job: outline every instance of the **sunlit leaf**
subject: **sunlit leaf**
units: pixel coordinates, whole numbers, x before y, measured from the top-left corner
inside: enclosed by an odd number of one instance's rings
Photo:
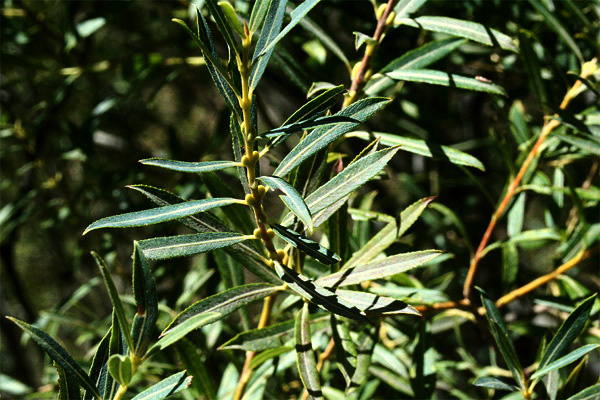
[[[270,138],[289,134],[326,125],[338,124],[344,122],[353,122],[357,123],[361,122],[351,118],[343,116],[331,115],[333,116],[327,116],[304,120],[279,127],[260,134],[260,136],[268,137]]]
[[[209,171],[214,171],[239,166],[240,164],[234,161],[218,161],[196,162],[188,162],[164,159],[160,158],[153,158],[149,159],[145,159],[138,161],[142,164],[183,172],[199,173]]]
[[[153,336],[153,332],[158,316],[158,301],[155,284],[150,268],[140,248],[138,247],[137,242],[134,242],[133,267],[133,292],[137,311],[132,324],[132,337],[135,353],[141,357],[148,343]]]
[[[339,262],[341,259],[337,254],[315,242],[292,230],[278,224],[272,223],[270,225],[274,230],[277,235],[292,245],[308,255],[327,265]]]
[[[249,29],[251,33],[257,32],[263,22],[266,15],[271,4],[272,0],[257,0],[254,4],[252,9],[250,18],[249,23]]]
[[[368,315],[391,315],[404,314],[421,315],[417,310],[404,302],[390,297],[381,296],[366,292],[362,292],[351,290],[336,289],[335,292],[341,299],[354,306]]]
[[[395,6],[394,10],[396,14],[396,18],[404,18],[417,11],[428,1],[426,0],[402,0]]]
[[[417,82],[452,87],[469,90],[486,92],[505,96],[507,95],[503,88],[495,84],[477,79],[449,73],[441,71],[428,69],[401,69],[385,73],[385,76],[395,80]]]
[[[593,400],[597,399],[600,395],[600,383],[598,383],[592,386],[591,386],[568,398],[567,400]]]
[[[157,349],[162,350],[183,338],[192,331],[214,322],[222,318],[221,314],[217,312],[205,312],[203,313],[195,314],[176,326],[161,335],[161,337],[148,352],[151,353]]]
[[[268,349],[256,355],[252,360],[249,365],[249,369],[255,369],[259,366],[265,362],[281,355],[289,352],[295,349],[291,346],[281,346],[272,349]]]
[[[175,348],[179,359],[182,365],[186,370],[188,374],[192,377],[192,385],[209,400],[213,400],[217,398],[215,389],[211,378],[203,360],[198,352],[195,344],[185,338],[182,338],[176,343]]]
[[[295,346],[297,357],[297,365],[299,374],[303,384],[309,395],[315,399],[323,399],[319,375],[317,368],[315,357],[311,342],[311,334],[309,320],[308,303],[305,303],[302,309],[296,316],[295,329]]]
[[[537,370],[531,377],[532,380],[539,378],[553,371],[563,367],[572,363],[576,361],[590,352],[600,347],[600,344],[589,344],[581,347],[572,351],[566,355],[548,364],[544,367]]]
[[[166,259],[193,255],[214,250],[220,248],[227,247],[241,242],[248,239],[248,236],[235,233],[225,232],[217,232],[213,233],[205,233],[146,239],[138,242],[143,254],[149,259]]]
[[[152,386],[135,396],[132,400],[159,400],[164,399],[190,386],[192,377],[186,377],[186,371],[181,371],[183,372],[176,373]]]
[[[273,176],[261,176],[259,179],[267,185],[274,189],[280,190],[284,195],[279,196],[286,205],[300,220],[308,229],[311,233],[313,228],[311,214],[304,200],[295,188],[288,183],[288,182],[281,178]]]
[[[125,355],[115,354],[109,358],[108,363],[108,370],[112,377],[122,386],[127,386],[131,380],[132,374],[132,363],[131,359],[129,355]]]
[[[239,52],[239,45],[238,40],[233,31],[231,24],[222,9],[218,4],[218,0],[205,0],[205,3],[218,28],[230,49],[237,53]]]
[[[493,377],[479,377],[473,384],[476,386],[485,387],[497,390],[516,391],[520,389],[513,385],[509,385],[498,379]]]

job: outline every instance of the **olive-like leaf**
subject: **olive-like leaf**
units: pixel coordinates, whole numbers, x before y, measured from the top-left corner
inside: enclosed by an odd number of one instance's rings
[[[275,348],[266,350],[256,355],[252,360],[249,365],[249,369],[253,370],[267,361],[286,353],[287,353],[295,349],[291,346],[280,346]]]
[[[263,22],[266,15],[271,4],[272,0],[257,0],[254,4],[252,9],[250,18],[249,23],[249,29],[251,33],[255,32],[259,29]]]
[[[92,380],[63,347],[44,331],[34,326],[12,317],[6,317],[29,335],[46,353],[54,361],[65,371],[68,371],[75,376],[81,386],[87,391],[93,394],[95,398],[100,399],[102,398],[96,386]]]
[[[337,96],[345,91],[343,84],[326,90],[302,106],[291,115],[282,125],[288,125],[299,121],[311,119],[320,115],[332,107],[336,102],[336,96]]]
[[[178,358],[182,365],[186,370],[188,374],[193,377],[191,384],[201,393],[209,400],[213,400],[217,399],[216,392],[209,374],[204,362],[198,353],[196,345],[186,338],[182,338],[176,343],[175,348]]]
[[[100,384],[102,376],[102,372],[105,365],[109,358],[109,346],[111,335],[111,328],[109,330],[99,343],[95,353],[93,357],[91,366],[88,374],[93,382],[95,383],[95,387],[102,387],[102,385]],[[90,391],[86,390],[84,394],[84,400],[90,400],[94,398],[94,394]]]
[[[590,352],[600,347],[600,344],[589,344],[581,347],[572,351],[566,355],[548,364],[544,367],[539,369],[532,375],[530,379],[533,380],[541,377],[555,370],[563,367],[572,363],[576,361]]]
[[[272,175],[279,176],[285,176],[306,159],[357,126],[360,123],[354,122],[343,122],[330,127],[324,127],[316,128],[286,155]],[[391,100],[384,98],[380,98],[374,97],[360,100],[345,108],[335,115],[349,118],[363,122]]]
[[[598,383],[594,385],[586,388],[574,395],[568,398],[567,400],[592,400],[597,399],[600,395],[600,383]]]
[[[492,377],[479,377],[473,384],[476,386],[485,387],[497,390],[516,391],[520,389],[514,385],[510,385],[496,378]]]
[[[213,323],[222,318],[221,314],[217,312],[204,312],[191,316],[181,323],[164,333],[161,337],[152,347],[149,351],[150,354],[159,349],[162,350],[183,338],[192,331],[200,328],[206,325]]]
[[[428,0],[400,0],[394,9],[397,18],[403,18],[414,12],[418,11]]]
[[[428,69],[401,69],[385,73],[385,76],[395,80],[417,82],[452,87],[469,90],[486,92],[506,96],[507,95],[503,88],[493,83],[474,78],[472,78],[441,71]]]
[[[230,49],[232,49],[235,53],[239,53],[239,45],[238,40],[233,31],[231,24],[228,19],[223,10],[218,4],[218,0],[205,0],[205,3],[219,30],[223,36]]]
[[[362,292],[351,290],[336,289],[335,292],[341,299],[354,306],[368,315],[386,315],[409,314],[421,316],[420,312],[411,306],[404,302],[390,297],[381,296],[367,292]]]
[[[138,242],[134,242],[133,267],[133,274],[132,283],[135,303],[137,307],[137,311],[132,324],[132,338],[136,355],[142,356],[148,343],[153,336],[153,332],[158,316],[158,302],[155,284],[149,265],[137,243]]]
[[[515,52],[518,52],[518,48],[510,37],[494,29],[491,29],[481,24],[469,21],[446,17],[432,16],[422,16],[414,19],[406,18],[396,18],[395,23],[423,29],[430,31],[445,33],[451,35],[465,38],[490,46],[498,46],[503,49]]]
[[[54,361],[54,365],[58,373],[58,399],[79,400],[81,399],[81,395],[80,388],[77,378],[72,372],[68,372],[61,368],[60,365],[55,362]]]
[[[281,126],[281,127],[270,130],[260,134],[260,136],[269,137],[276,137],[318,127],[346,122],[352,122],[359,123],[360,121],[344,116],[330,115],[332,116],[327,116],[304,120],[297,122]]]
[[[240,163],[233,161],[218,161],[196,162],[189,162],[156,158],[151,158],[149,159],[144,159],[139,161],[141,164],[153,166],[181,172],[199,173],[203,172],[220,170],[228,168],[240,166]]]
[[[188,387],[191,383],[192,376],[186,377],[186,371],[181,371],[183,372],[176,373],[152,386],[135,396],[132,400],[162,400]]]
[[[271,176],[261,176],[259,179],[267,185],[275,189],[279,190],[283,193],[280,197],[286,205],[300,220],[308,228],[309,232],[312,232],[313,227],[311,214],[304,200],[295,188],[282,178]]]
[[[379,132],[353,131],[349,133],[347,137],[358,137],[364,140],[371,140],[374,138],[381,138],[381,144],[391,146],[395,146],[400,145],[402,150],[427,157],[431,157],[442,160],[447,160],[454,164],[472,167],[485,171],[484,165],[476,158],[468,154],[448,146],[441,146],[432,142],[414,138],[404,137],[392,134]]]
[[[335,273],[320,278],[316,281],[319,285],[329,287],[336,287],[356,284],[365,281],[378,279],[390,276],[410,270],[430,261],[443,254],[443,252],[438,250],[425,250],[386,257],[381,260],[377,259],[366,264],[360,264],[351,268],[345,268]]]
[[[315,282],[304,276],[299,274],[291,269],[286,267],[282,267],[279,263],[275,262],[275,269],[280,278],[287,283],[290,289],[324,309],[341,316],[372,324],[371,320],[365,316],[365,314],[357,308],[343,300],[332,291],[314,283]]]
[[[278,236],[303,252],[321,262],[328,265],[341,261],[341,258],[337,254],[315,242],[290,229],[275,223],[271,223],[270,225]]]
[[[215,198],[199,200],[189,201],[184,203],[161,207],[103,218],[93,223],[87,227],[83,234],[85,234],[92,230],[103,228],[119,228],[143,226],[169,221],[189,216],[215,208],[237,203],[239,204],[243,201],[231,198]]]
[[[311,342],[311,334],[309,320],[308,303],[304,303],[302,310],[296,315],[295,330],[295,346],[297,357],[297,366],[302,383],[310,396],[315,399],[323,399],[319,375],[317,368],[314,351]]]
[[[220,248],[231,246],[248,239],[249,237],[241,234],[230,232],[217,232],[213,233],[204,233],[147,239],[137,242],[146,258],[156,260],[173,258],[193,255],[211,251]]]

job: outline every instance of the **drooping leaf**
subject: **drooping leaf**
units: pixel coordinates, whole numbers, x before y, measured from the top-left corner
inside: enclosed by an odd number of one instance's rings
[[[312,223],[312,216],[304,200],[295,188],[282,178],[271,176],[261,176],[259,179],[267,185],[275,189],[279,190],[283,193],[280,197],[286,205],[300,220],[308,229],[311,233],[313,228]]]
[[[331,127],[321,127],[314,130],[286,155],[272,175],[277,176],[285,176],[306,159],[338,138],[358,125],[356,122],[343,122]],[[384,105],[388,103],[390,99],[382,98],[367,98],[356,102],[345,108],[335,115],[351,118],[363,122]]]
[[[518,52],[518,48],[510,37],[494,29],[491,29],[481,24],[469,21],[446,17],[432,16],[423,16],[412,19],[408,18],[396,19],[397,23],[436,32],[440,32],[455,36],[466,38],[489,46],[498,46],[503,49],[515,52]]]
[[[149,165],[176,171],[184,172],[197,173],[220,170],[233,167],[239,166],[240,164],[234,161],[218,161],[196,162],[190,162],[171,160],[159,158],[153,158],[149,159],[145,159],[138,161],[145,165]]]
[[[12,317],[6,317],[29,335],[44,351],[55,362],[65,371],[67,371],[75,376],[78,382],[85,390],[90,392],[98,399],[102,398],[95,384],[85,372],[69,354],[64,348],[45,332],[38,328]]]
[[[280,278],[287,283],[290,289],[324,309],[338,315],[364,322],[372,323],[360,310],[344,301],[333,292],[317,284],[308,278],[299,274],[291,269],[286,267],[282,267],[279,263],[275,262],[275,269]]]
[[[447,146],[441,146],[432,142],[420,139],[398,136],[393,134],[378,132],[355,131],[346,135],[349,137],[358,137],[364,140],[371,140],[374,138],[381,138],[381,144],[389,146],[396,146],[400,145],[401,150],[428,157],[433,157],[442,160],[447,160],[454,164],[463,165],[476,168],[485,171],[484,165],[476,158],[466,153]]]
[[[494,338],[502,356],[513,376],[521,389],[524,389],[524,374],[523,369],[517,356],[516,351],[508,335],[508,331],[505,325],[501,315],[494,303],[484,291],[478,288],[481,295],[481,300],[486,311],[486,318],[490,327],[491,332]]]
[[[278,323],[265,328],[251,330],[240,333],[221,346],[220,349],[238,349],[248,351],[261,351],[278,347],[285,345],[289,341],[293,338],[295,325],[294,320]],[[310,322],[312,326],[311,331],[316,332],[325,329],[329,324],[329,314],[313,315]]]
[[[132,400],[162,400],[188,387],[191,383],[191,377],[186,377],[186,370],[172,375],[170,377],[166,378],[135,396]]]
[[[118,382],[122,386],[128,386],[132,376],[132,363],[131,358],[127,355],[114,354],[109,358],[108,363],[108,370],[114,380]]]
[[[596,296],[595,294],[589,297],[573,310],[562,324],[548,345],[539,363],[538,370],[541,370],[559,358],[576,339],[583,329],[589,318]]]
[[[218,0],[205,0],[205,3],[219,30],[224,38],[230,49],[236,53],[240,52],[238,40],[233,31],[231,24],[222,9],[218,4]],[[237,16],[236,19],[237,22]]]
[[[548,364],[544,367],[537,370],[531,377],[532,380],[539,378],[553,371],[563,367],[572,363],[578,360],[590,352],[600,347],[600,344],[589,344],[581,347],[572,351],[566,355]]]
[[[103,259],[96,253],[92,251],[92,254],[100,270],[103,277],[113,305],[115,314],[119,323],[119,325],[125,339],[127,345],[130,351],[134,351],[133,342],[130,331],[129,323],[125,314],[124,308],[115,285],[111,275]]]
[[[417,11],[422,7],[427,0],[402,0],[395,6],[394,10],[396,14],[396,18],[404,18]]]
[[[321,386],[314,353],[311,342],[311,334],[309,320],[308,303],[304,303],[302,310],[296,315],[295,330],[295,346],[297,357],[297,366],[302,383],[310,396],[315,399],[323,399],[323,394],[321,390]]]
[[[133,292],[137,311],[132,324],[132,338],[136,355],[141,357],[148,343],[153,336],[153,332],[158,316],[158,301],[155,284],[150,268],[140,248],[138,247],[137,242],[134,242],[133,267]]]
[[[241,203],[241,200],[229,198],[215,198],[208,199],[189,201],[183,203],[134,212],[103,218],[93,223],[87,227],[83,234],[85,234],[92,230],[103,228],[119,228],[143,226],[169,221],[189,216],[215,208],[237,203]]]
[[[303,252],[321,262],[328,265],[341,261],[341,258],[336,254],[330,250],[313,241],[294,231],[279,224],[271,223],[270,225],[278,236]]]
[[[263,56],[273,49],[276,44],[294,27],[303,19],[306,15],[320,0],[304,0],[299,6],[292,10],[290,14],[291,20],[281,32],[274,38],[270,40],[267,45],[263,47],[258,55],[255,54],[254,59]]]
[[[479,377],[473,384],[476,386],[485,387],[497,390],[516,391],[520,389],[514,385],[510,385],[496,378],[492,377]]]
[[[193,378],[191,384],[202,394],[209,400],[213,400],[217,398],[215,389],[204,362],[201,358],[196,347],[192,342],[185,338],[178,340],[175,348],[179,359],[189,375]]]
[[[265,283],[254,283],[235,287],[203,299],[193,304],[180,313],[165,329],[162,335],[167,335],[170,330],[192,317],[199,314],[211,313],[218,313],[222,319],[239,308],[250,303],[264,298],[272,294],[281,289],[280,287]]]
[[[256,46],[252,62],[253,66],[249,81],[249,85],[251,90],[255,89],[263,74],[270,58],[274,48],[270,47],[263,55],[263,50],[267,49],[268,45],[276,38],[280,31],[285,11],[287,0],[271,0],[267,15]]]
[[[269,137],[276,137],[286,135],[304,130],[315,128],[320,126],[324,126],[346,122],[352,122],[357,123],[361,122],[351,118],[343,116],[331,115],[333,116],[327,116],[304,120],[279,127],[260,134],[260,136]]]
[[[243,235],[231,232],[217,232],[213,233],[205,233],[146,239],[138,242],[139,246],[146,258],[151,259],[166,259],[193,255],[210,251],[220,248],[231,246],[248,239],[248,236]]]
[[[222,318],[221,314],[217,312],[205,312],[203,313],[195,314],[176,326],[162,334],[160,339],[155,343],[149,351],[150,354],[159,349],[162,350],[183,338],[192,331],[200,328],[206,325],[213,323]]]
[[[361,264],[351,268],[345,268],[335,273],[320,278],[316,281],[319,285],[329,287],[336,287],[356,284],[365,281],[378,279],[404,272],[417,267],[443,254],[443,252],[438,250],[426,250],[389,256],[381,260],[377,259],[366,264]]]
[[[351,290],[336,289],[335,292],[341,299],[354,306],[363,312],[368,315],[391,315],[404,314],[421,315],[417,310],[404,302],[390,297],[381,296],[366,292],[362,292]]]
[[[241,242],[223,249],[238,262],[251,272],[265,281],[275,284],[280,284],[281,282],[271,268],[267,266],[266,261],[263,256],[250,246]],[[205,213],[196,216],[183,218],[178,221],[198,232],[208,233],[221,232],[226,232],[230,229],[213,216]],[[184,200],[164,190],[144,185],[134,185],[129,187],[142,193],[155,203],[159,205],[167,205],[180,203]]]
[[[469,90],[486,92],[506,96],[507,95],[503,88],[490,82],[483,81],[478,79],[463,76],[441,71],[428,69],[401,69],[385,73],[385,76],[395,80],[417,82],[452,87]]]

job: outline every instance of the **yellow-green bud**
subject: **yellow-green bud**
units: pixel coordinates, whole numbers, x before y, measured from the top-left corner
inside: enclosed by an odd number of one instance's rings
[[[353,79],[357,76],[358,72],[360,69],[362,65],[362,61],[358,61],[353,67],[351,73],[351,78]]]
[[[248,205],[253,206],[256,202],[256,200],[252,194],[248,194],[245,196],[245,200]]]
[[[253,161],[256,162],[260,159],[260,155],[258,151],[254,151],[252,154]]]
[[[246,155],[245,155],[241,157],[241,162],[244,167],[251,167],[251,165],[253,161]]]
[[[395,11],[392,10],[386,20],[386,25],[392,25],[394,21],[396,15]]]
[[[244,36],[244,30],[238,18],[232,5],[227,1],[219,1],[218,4],[221,8],[223,12],[226,16],[231,25],[240,35]]]
[[[382,4],[377,8],[376,13],[376,18],[379,19],[381,18],[387,6],[387,4]]]
[[[257,228],[253,231],[253,235],[258,239],[261,239],[262,237],[262,231],[258,228]]]
[[[283,259],[285,257],[285,253],[284,250],[280,249],[279,250],[278,248],[277,253],[279,259]]]
[[[275,235],[275,233],[272,229],[268,229],[267,232],[267,234],[268,238],[273,239]]]
[[[258,194],[261,198],[265,195],[266,191],[266,187],[262,185],[259,185],[257,189]]]

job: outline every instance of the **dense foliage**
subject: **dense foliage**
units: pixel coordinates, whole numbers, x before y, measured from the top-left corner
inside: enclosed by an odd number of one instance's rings
[[[304,0],[156,2],[52,2],[7,0],[2,11],[1,167],[2,365],[0,392],[5,397],[116,398],[359,398],[594,398],[600,396],[598,300],[600,121],[597,57],[600,46],[600,6],[597,2],[532,0],[526,2],[390,0],[386,3]]]

